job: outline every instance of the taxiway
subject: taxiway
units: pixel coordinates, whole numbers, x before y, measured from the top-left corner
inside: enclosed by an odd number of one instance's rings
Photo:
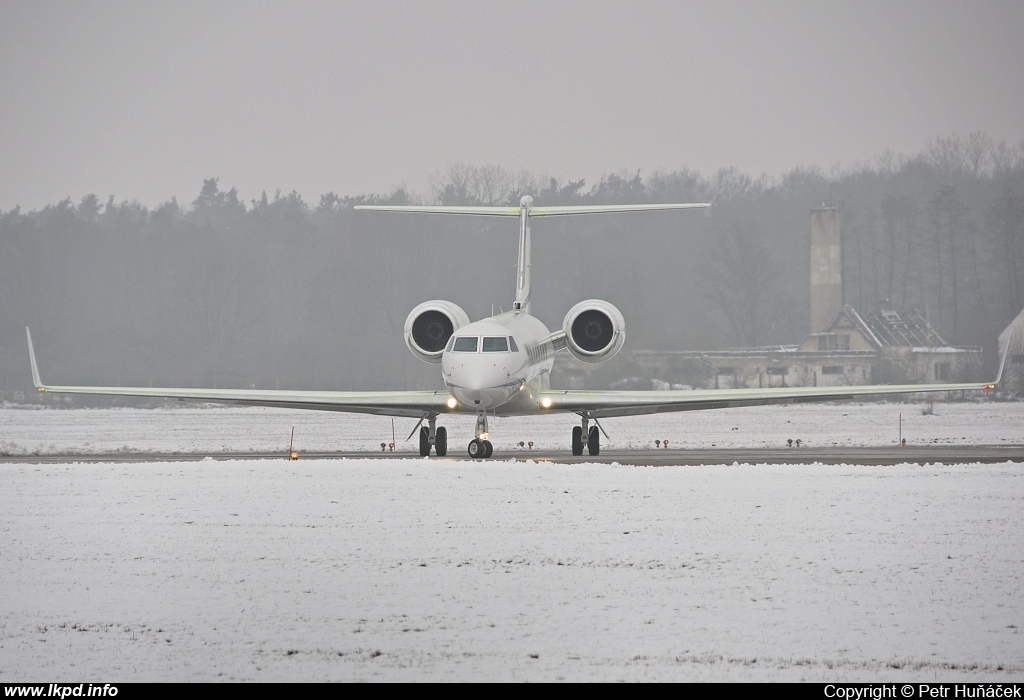
[[[475,460],[461,452],[443,457],[424,458],[412,451],[320,451],[299,453],[299,460],[404,459],[423,462],[456,461],[477,462],[483,467],[493,462],[527,461],[566,464],[612,464],[659,467],[744,464],[803,464],[883,466],[901,464],[948,464],[1024,462],[1024,445],[930,445],[903,447],[811,447],[772,449],[755,448],[677,449],[625,449],[603,450],[599,456],[572,456],[563,451],[518,449],[498,452],[491,459]],[[74,453],[0,456],[0,463],[40,464],[188,462],[206,460],[274,460],[289,461],[286,453],[258,451],[203,452],[121,452],[108,453]]]

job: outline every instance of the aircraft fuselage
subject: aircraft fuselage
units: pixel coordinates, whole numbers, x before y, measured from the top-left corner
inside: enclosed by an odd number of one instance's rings
[[[441,364],[444,384],[464,409],[489,412],[494,415],[534,412],[538,409],[542,391],[546,390],[554,356],[554,348],[548,340],[550,333],[542,322],[525,312],[515,311],[497,315],[463,326],[456,331],[442,355]]]

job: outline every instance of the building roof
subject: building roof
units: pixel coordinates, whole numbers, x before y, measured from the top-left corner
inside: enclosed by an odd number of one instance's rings
[[[846,304],[824,331],[831,332],[844,318],[850,321],[863,335],[868,342],[880,350],[886,347],[900,347],[931,348],[947,346],[945,342],[922,315],[915,310],[907,312],[900,312],[888,309],[880,309],[870,313],[864,318],[852,307]]]
[[[935,331],[924,317],[917,311],[901,312],[885,309],[881,309],[869,314],[866,321],[869,326],[885,345],[892,346],[938,347],[947,345],[946,341]]]
[[[882,340],[875,335],[863,317],[850,305],[844,305],[837,315],[825,328],[824,333],[830,333],[845,319],[851,322],[871,345],[880,350],[883,346]]]

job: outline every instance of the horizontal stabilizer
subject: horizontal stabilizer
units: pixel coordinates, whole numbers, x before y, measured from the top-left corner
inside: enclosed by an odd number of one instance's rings
[[[425,213],[494,216],[520,216],[520,207],[459,206],[392,206],[360,205],[354,207],[355,210],[370,211],[408,212]]]
[[[527,206],[528,216],[557,216],[591,214],[673,210],[705,208],[710,207],[710,203],[678,203],[672,204],[605,205],[599,206]],[[490,216],[520,216],[522,207],[462,206],[394,206],[360,205],[353,209],[364,211],[381,211]]]
[[[564,206],[542,207],[530,207],[530,216],[558,216],[588,214],[675,210],[705,208],[710,207],[710,203],[678,203],[674,204],[611,205],[595,206]]]

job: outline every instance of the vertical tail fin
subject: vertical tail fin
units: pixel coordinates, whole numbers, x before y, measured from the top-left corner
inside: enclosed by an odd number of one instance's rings
[[[533,200],[531,196],[526,195],[521,198],[520,209],[520,234],[517,270],[516,295],[513,306],[514,310],[530,314],[531,286],[531,265],[530,212]]]

